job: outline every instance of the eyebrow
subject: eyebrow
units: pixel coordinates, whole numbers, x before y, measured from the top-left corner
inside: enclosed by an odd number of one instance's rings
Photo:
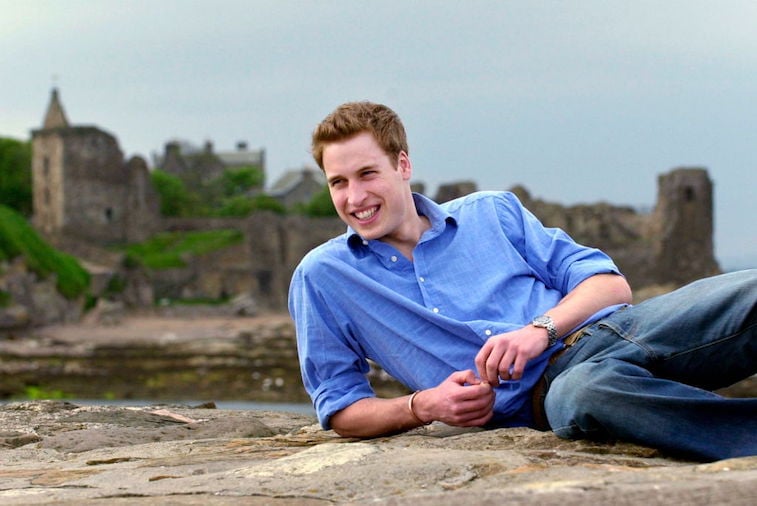
[[[378,164],[374,163],[370,163],[360,167],[353,172],[358,174],[363,171],[377,168]],[[327,179],[327,184],[331,185],[333,181],[340,179],[344,179],[346,176],[339,174],[341,175],[335,175]]]

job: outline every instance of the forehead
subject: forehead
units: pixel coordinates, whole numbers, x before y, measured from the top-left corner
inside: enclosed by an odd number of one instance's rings
[[[358,170],[367,166],[377,165],[388,159],[387,155],[379,145],[374,136],[369,132],[362,132],[346,139],[330,143],[326,145],[323,151],[323,162],[324,170],[328,176],[329,172],[339,171]]]

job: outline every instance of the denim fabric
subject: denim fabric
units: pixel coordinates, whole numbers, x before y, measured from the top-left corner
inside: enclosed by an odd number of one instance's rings
[[[710,391],[726,386],[757,373],[757,269],[722,275],[698,281],[676,291],[619,311],[595,323],[587,329],[585,337],[547,368],[545,375],[549,388],[545,401],[546,415],[554,432],[562,438],[616,438],[654,447],[689,458],[712,460],[757,454],[757,398],[745,399],[726,398]]]

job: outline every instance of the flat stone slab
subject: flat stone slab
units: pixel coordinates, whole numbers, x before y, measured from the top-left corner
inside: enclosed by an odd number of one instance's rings
[[[164,405],[133,407],[80,406],[62,401],[15,402],[0,407],[0,505],[39,504],[305,505],[360,504],[435,506],[468,504],[549,505],[627,504],[752,505],[757,491],[757,456],[703,464],[668,458],[653,449],[623,443],[613,444],[561,440],[552,434],[523,428],[490,430],[453,428],[437,423],[395,436],[363,440],[341,438],[331,431],[322,431],[311,416],[285,412],[237,411]]]

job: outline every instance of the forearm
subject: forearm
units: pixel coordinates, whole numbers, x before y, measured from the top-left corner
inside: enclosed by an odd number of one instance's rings
[[[540,354],[546,349],[548,342],[548,330],[530,325],[526,325],[520,329],[494,336],[487,341],[475,358],[476,367],[481,378],[494,385],[499,379],[506,380],[522,378],[527,362]],[[561,300],[557,305],[546,312],[552,319],[557,329],[557,334],[562,337],[597,312],[606,307],[618,304],[630,303],[631,299],[630,287],[622,276],[611,274],[599,274],[586,279]]]
[[[332,428],[340,435],[348,437],[370,437],[399,432],[411,429],[433,421],[439,421],[452,426],[480,426],[488,422],[493,414],[494,392],[490,385],[479,381],[472,370],[454,372],[436,387],[420,391],[413,399],[413,405],[409,403],[411,395],[392,399],[364,398],[333,415],[330,420]]]
[[[553,308],[546,312],[553,319],[558,331],[558,335],[563,336],[597,312],[606,307],[614,305],[631,303],[632,296],[630,287],[624,277],[614,274],[599,274],[586,279],[568,294]]]
[[[332,416],[330,422],[332,429],[340,435],[346,437],[371,437],[401,432],[423,425],[425,423],[411,413],[408,405],[409,395],[392,399],[374,398],[364,398],[343,409]]]

